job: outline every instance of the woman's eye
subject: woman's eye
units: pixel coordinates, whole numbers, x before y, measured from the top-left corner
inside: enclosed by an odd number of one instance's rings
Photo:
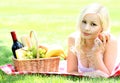
[[[81,22],[85,24],[88,23],[84,20]]]
[[[97,24],[93,23],[91,23],[91,26],[97,26]]]

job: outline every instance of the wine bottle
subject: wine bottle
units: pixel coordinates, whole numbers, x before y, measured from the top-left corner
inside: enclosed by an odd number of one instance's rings
[[[12,51],[15,59],[16,57],[17,59],[16,55],[15,50],[19,49],[23,47],[24,47],[23,44],[18,41],[15,31],[11,31],[12,41],[13,39]]]

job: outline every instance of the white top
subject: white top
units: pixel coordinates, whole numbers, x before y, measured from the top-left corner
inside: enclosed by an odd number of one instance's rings
[[[82,65],[80,60],[78,56],[80,56],[79,52],[78,54],[77,52],[78,64],[78,72],[91,72],[96,70],[93,68],[87,68]]]

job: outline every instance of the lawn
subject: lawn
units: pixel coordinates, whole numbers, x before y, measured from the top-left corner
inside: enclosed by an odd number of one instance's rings
[[[10,33],[10,31],[15,30],[17,34],[18,39],[20,42],[20,37],[24,34],[29,34],[30,30],[35,30],[37,34],[39,40],[39,44],[47,43],[48,44],[56,44],[61,45],[64,49],[66,53],[67,51],[67,38],[69,34],[75,31],[76,20],[78,15],[80,12],[81,8],[88,4],[96,1],[97,0],[1,0],[0,3],[0,65],[8,64],[8,63],[12,64],[12,56],[11,47],[13,42]],[[38,74],[30,75],[17,75],[11,76],[13,75],[7,75],[1,71],[0,72],[0,83],[69,83],[80,83],[78,82],[85,83],[102,83],[100,82],[107,83],[118,83],[120,82],[119,77],[106,79],[104,78],[94,78],[81,77],[83,78],[70,76],[50,75],[42,75]],[[110,12],[111,21],[111,27],[112,25],[111,32],[116,36],[118,36],[120,32],[120,20],[119,22],[120,14],[120,10],[119,12],[120,6],[119,7],[120,1],[116,0],[98,0],[98,2],[99,2],[103,4],[108,8]]]

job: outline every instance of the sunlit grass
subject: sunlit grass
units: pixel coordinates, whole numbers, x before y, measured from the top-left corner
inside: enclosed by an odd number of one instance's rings
[[[67,50],[67,39],[68,35],[76,30],[76,21],[77,17],[80,12],[81,8],[89,3],[95,2],[97,1],[95,0],[68,0],[70,1],[64,0],[1,0],[0,3],[0,65],[2,65],[10,63],[12,64],[12,53],[11,51],[12,41],[10,33],[11,30],[15,30],[17,34],[17,36],[20,42],[20,37],[24,34],[29,34],[30,30],[35,30],[37,34],[39,40],[39,44],[43,43],[52,44],[57,44],[61,45],[64,49],[66,52]],[[0,82],[3,83],[9,82],[12,83],[74,83],[72,82],[79,83],[102,83],[100,82],[107,83],[118,83],[120,82],[119,77],[115,78],[106,79],[102,78],[96,78],[94,79],[85,77],[81,78],[82,77],[66,76],[58,76],[60,75],[54,76],[55,75],[48,76],[38,75],[40,74],[34,75],[17,75],[13,76],[4,74],[1,70],[0,73]],[[115,1],[109,0],[99,0],[96,2],[99,2],[103,4],[108,8],[110,12],[111,21],[111,32],[117,37],[120,31],[120,20],[119,22],[120,14],[120,10],[119,12],[120,7],[119,5],[120,1],[114,0]]]

